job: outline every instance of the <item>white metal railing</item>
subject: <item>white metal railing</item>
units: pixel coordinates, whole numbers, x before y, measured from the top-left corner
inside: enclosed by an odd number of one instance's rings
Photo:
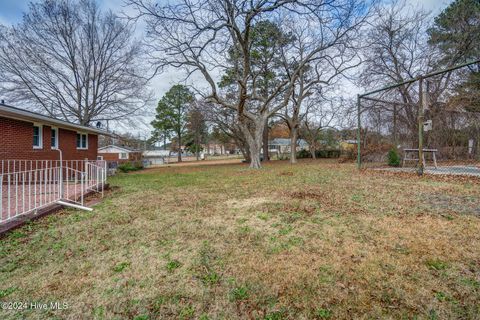
[[[105,161],[100,161],[40,160],[0,160],[0,193],[1,197],[0,206],[0,224],[10,220],[21,215],[29,213],[57,202],[77,204],[84,207],[84,195],[91,191],[103,193],[107,176],[106,165]]]
[[[8,159],[6,160],[0,160],[0,174],[13,173],[21,171],[27,171],[32,170],[43,169],[53,167],[66,167],[81,171],[84,171],[88,163],[89,164],[93,164],[99,166],[106,166],[106,160],[28,160]]]

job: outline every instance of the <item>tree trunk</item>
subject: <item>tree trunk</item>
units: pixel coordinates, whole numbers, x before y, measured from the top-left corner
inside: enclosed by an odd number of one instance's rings
[[[474,152],[475,158],[476,160],[480,160],[480,127],[477,122],[476,127],[476,138],[474,144]]]
[[[269,139],[268,124],[268,118],[265,122],[265,125],[263,133],[263,161],[265,162],[270,160],[269,153],[268,143]]]
[[[199,139],[194,139],[196,140],[195,143],[196,159],[198,162],[200,158],[200,150]]]
[[[232,138],[234,139],[234,140],[239,149],[243,156],[246,162],[250,162],[250,155],[248,147],[249,146],[245,143],[246,142],[239,137],[237,136]],[[239,135],[242,135],[242,133],[239,133]]]
[[[294,164],[297,163],[296,149],[298,136],[298,129],[296,125],[293,125],[290,131],[290,163]]]
[[[316,159],[316,149],[310,145],[310,152],[312,156],[312,159]]]
[[[178,162],[182,162],[182,158],[181,153],[182,153],[181,146],[181,135],[179,132],[178,137],[178,148],[177,152],[178,158]]]
[[[240,152],[241,152],[246,162],[250,162],[251,161],[250,156],[248,150],[245,149],[247,148],[240,148]]]
[[[254,148],[250,150],[250,168],[255,169],[260,169],[261,167],[260,152],[260,148]]]
[[[398,105],[394,104],[393,108],[393,141],[396,149],[398,146],[397,127],[397,106]]]
[[[244,119],[239,122],[239,126],[241,130],[245,137],[246,143],[247,143],[250,155],[250,168],[255,169],[261,168],[260,152],[262,145],[263,132],[265,127],[265,121],[267,120],[262,117],[257,119],[252,123],[249,124],[247,119]]]

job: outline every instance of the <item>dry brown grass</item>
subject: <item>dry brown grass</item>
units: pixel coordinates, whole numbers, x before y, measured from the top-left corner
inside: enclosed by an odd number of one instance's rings
[[[248,170],[245,165],[229,165],[163,168],[114,177],[110,182],[118,188],[102,203],[97,205],[93,214],[69,210],[26,226],[2,240],[0,252],[0,301],[60,301],[69,303],[69,309],[56,311],[25,310],[20,312],[2,310],[2,318],[126,319],[200,318],[205,319],[372,319],[414,319],[477,319],[480,312],[480,190],[478,182],[474,180],[387,174],[369,171],[358,173],[352,164],[339,164],[329,161],[304,161],[295,166],[276,161],[259,171]]]

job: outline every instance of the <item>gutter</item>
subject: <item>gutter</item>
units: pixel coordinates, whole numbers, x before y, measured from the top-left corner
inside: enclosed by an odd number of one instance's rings
[[[31,122],[40,122],[58,127],[65,129],[71,129],[93,133],[101,135],[112,136],[110,132],[103,130],[81,125],[62,120],[57,119],[37,113],[10,106],[4,104],[0,104],[0,116],[5,116],[3,117],[19,120]]]

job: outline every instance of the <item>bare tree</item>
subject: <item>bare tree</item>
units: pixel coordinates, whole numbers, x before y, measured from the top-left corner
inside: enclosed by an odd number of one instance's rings
[[[427,30],[430,20],[429,13],[407,5],[404,0],[399,0],[377,8],[374,16],[370,31],[367,38],[369,42],[364,52],[365,56],[364,70],[361,76],[361,84],[368,88],[384,86],[391,83],[401,82],[432,71],[437,66],[438,54],[436,50],[427,43]],[[399,102],[397,103],[376,105],[369,111],[372,115],[369,120],[377,119],[376,124],[391,122],[404,126],[403,130],[410,133],[414,139],[418,128],[418,88],[409,84],[404,84],[393,90],[385,91],[380,98],[385,100]],[[451,75],[449,72],[435,79],[429,79],[429,86],[430,100],[432,105],[448,87]],[[389,117],[388,121],[377,116],[383,114]]]
[[[366,10],[364,0],[315,1],[275,0],[252,1],[248,0],[180,0],[170,4],[159,5],[147,0],[128,0],[130,4],[138,10],[138,18],[145,17],[148,25],[147,33],[151,38],[150,44],[151,58],[159,70],[168,67],[185,68],[189,75],[195,72],[201,73],[210,87],[206,98],[215,103],[236,112],[238,125],[248,145],[251,157],[250,168],[260,168],[260,151],[266,120],[288,104],[296,80],[303,67],[319,56],[326,50],[340,43],[357,31],[358,27],[364,20]],[[298,59],[293,55],[286,55],[291,63],[290,77],[283,79],[271,87],[268,97],[259,94],[257,79],[258,73],[252,66],[252,56],[250,52],[252,41],[252,29],[257,22],[286,16],[297,21],[303,21],[306,28],[312,31],[310,46],[302,59]],[[238,72],[232,74],[237,84],[234,99],[228,102],[215,80],[218,74],[226,74],[233,64]],[[232,60],[230,48],[235,48],[236,57]]]
[[[68,0],[56,1],[44,0],[38,3],[31,3],[28,11],[19,25],[0,28],[0,94],[15,102],[27,105],[51,116],[87,125],[95,121],[110,120],[124,121],[144,107],[149,98],[146,88],[147,82],[139,63],[142,53],[140,43],[134,40],[132,26],[116,17],[112,12],[102,13],[94,0],[84,0],[76,1]]]
[[[285,108],[278,114],[286,123],[290,131],[291,148],[290,163],[296,163],[296,149],[299,131],[302,120],[309,112],[308,107],[304,106],[304,101],[309,97],[316,94],[318,98],[314,98],[317,102],[325,93],[335,88],[335,84],[340,80],[342,76],[345,77],[348,70],[358,67],[361,62],[359,54],[360,42],[358,37],[346,37],[336,45],[324,50],[321,55],[312,60],[298,71],[298,75],[293,84],[293,89],[291,93],[291,98],[286,108]],[[309,51],[311,36],[303,24],[296,22],[291,28],[294,40],[293,49],[289,54],[294,54],[299,60],[303,60],[305,56]],[[290,67],[288,63],[288,59],[285,59],[284,64],[286,74],[290,77]]]
[[[470,139],[479,140],[475,134],[478,130],[478,119],[473,113],[450,97],[455,94],[455,90],[462,81],[462,70],[445,72],[417,81],[403,82],[410,79],[420,79],[420,76],[452,65],[460,60],[458,54],[463,50],[470,51],[460,40],[459,50],[451,48],[452,57],[446,58],[442,52],[446,44],[443,40],[462,39],[474,39],[470,32],[457,37],[448,32],[440,37],[441,45],[435,44],[435,39],[429,38],[434,30],[429,28],[432,21],[428,13],[413,7],[406,5],[405,1],[395,1],[378,8],[368,37],[371,41],[365,51],[366,60],[361,83],[368,88],[381,87],[394,83],[404,83],[397,87],[384,91],[375,95],[382,101],[368,102],[368,97],[362,100],[362,146],[365,153],[364,159],[368,161],[383,161],[390,148],[418,147],[420,132],[425,147],[438,149],[441,159],[465,157],[471,157],[474,150],[469,150]],[[419,123],[424,119],[432,123],[432,129],[423,133],[419,129]],[[421,99],[427,108],[419,109]],[[422,98],[419,93],[420,82],[422,86]],[[457,132],[462,132],[464,138],[460,139]],[[447,23],[453,23],[454,19],[448,18]]]
[[[328,129],[335,129],[339,124],[339,117],[345,110],[343,100],[335,99],[327,99],[321,95],[318,94],[306,100],[307,110],[304,115],[303,120],[299,129],[301,136],[307,141],[312,158],[316,159],[316,152],[321,148],[321,134]]]
[[[214,130],[220,132],[234,142],[235,144],[240,150],[246,161],[250,161],[250,154],[249,147],[239,126],[238,123],[235,111],[229,109],[223,108],[215,104],[211,104],[208,108],[203,109],[206,119],[212,126]]]

